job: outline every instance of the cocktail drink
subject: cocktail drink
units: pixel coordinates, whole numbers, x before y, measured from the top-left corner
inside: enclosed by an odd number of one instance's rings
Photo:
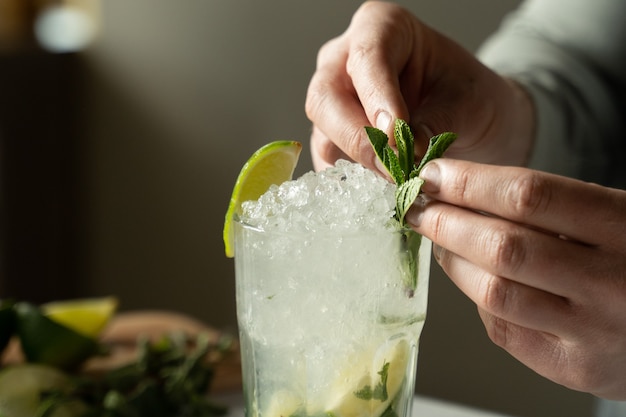
[[[297,180],[274,186],[256,202],[245,203],[234,224],[237,311],[241,344],[246,417],[297,417],[314,416],[347,417],[410,416],[413,396],[419,338],[425,320],[431,245],[428,240],[405,228],[394,218],[395,202],[395,185],[356,164],[340,161],[336,166],[317,174],[309,173]]]

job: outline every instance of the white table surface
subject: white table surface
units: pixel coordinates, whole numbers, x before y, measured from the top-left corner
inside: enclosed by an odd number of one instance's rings
[[[420,396],[416,396],[414,400],[412,416],[417,417],[508,417],[505,415],[491,412],[448,402],[436,399]],[[240,394],[233,394],[216,399],[220,402],[229,406],[229,412],[227,417],[243,417],[243,412],[242,399]]]
[[[508,417],[505,415],[479,409],[435,399],[420,396],[416,396],[414,401],[412,415],[416,417]]]

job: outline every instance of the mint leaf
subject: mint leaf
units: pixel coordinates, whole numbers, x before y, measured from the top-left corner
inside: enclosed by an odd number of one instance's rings
[[[400,119],[396,119],[394,129],[394,136],[398,150],[397,155],[388,143],[389,139],[383,130],[372,127],[365,127],[370,142],[376,154],[398,187],[396,194],[396,219],[405,226],[405,215],[421,191],[423,181],[418,179],[418,175],[425,164],[434,159],[441,157],[447,149],[457,138],[456,134],[449,132],[445,132],[430,138],[427,150],[419,165],[415,165],[414,146],[414,137],[408,124]]]
[[[404,219],[406,214],[421,191],[421,188],[424,183],[424,180],[418,177],[414,177],[398,186],[396,193],[396,215],[401,224],[404,224]]]
[[[405,277],[404,278],[405,285],[408,297],[412,298],[417,285],[418,272],[419,266],[419,251],[422,239],[422,235],[409,228],[409,229],[404,232],[403,239],[404,256],[407,258],[405,264],[408,265],[408,270],[404,270]]]
[[[384,150],[386,158],[387,164],[386,166],[393,179],[396,184],[402,184],[405,180],[405,174],[401,166],[400,160],[396,155],[391,147],[387,145]]]
[[[366,126],[365,128],[367,135],[374,150],[376,154],[383,164],[389,172],[389,167],[386,161],[385,148],[388,147],[388,138],[386,134],[381,130],[373,127]]]
[[[404,121],[400,119],[396,119],[394,130],[394,136],[398,150],[398,158],[404,174],[404,179],[407,180],[414,167],[414,137],[408,124]]]
[[[388,372],[390,363],[385,361],[382,367],[378,374],[381,378],[373,389],[370,385],[366,385],[362,388],[353,393],[358,398],[364,400],[378,400],[382,402],[386,401],[388,398],[387,386]]]
[[[457,136],[455,133],[449,132],[445,132],[432,137],[431,137],[429,141],[429,145],[425,154],[420,163],[411,174],[411,176],[417,176],[420,172],[424,165],[434,159],[442,157],[445,152],[452,143],[456,140]]]
[[[406,180],[406,171],[404,170],[398,157],[388,143],[388,136],[382,130],[369,126],[365,128],[371,144],[377,156],[396,184],[400,184]]]

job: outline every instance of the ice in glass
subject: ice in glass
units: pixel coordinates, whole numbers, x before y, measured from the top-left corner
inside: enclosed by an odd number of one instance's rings
[[[278,187],[274,186],[256,202],[243,203],[242,213],[235,221],[235,263],[237,286],[237,311],[241,341],[246,417],[300,417],[315,416],[338,417],[405,417],[410,415],[414,387],[419,337],[425,320],[430,259],[430,241],[402,227],[394,218],[394,185],[359,165],[340,160],[336,166],[317,174],[312,172]]]

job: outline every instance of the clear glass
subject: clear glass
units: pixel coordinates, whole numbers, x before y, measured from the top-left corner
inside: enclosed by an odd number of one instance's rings
[[[337,417],[410,417],[416,372],[418,345],[426,314],[431,242],[411,231],[342,234],[324,233],[295,234],[265,232],[235,221],[235,257],[237,309],[242,357],[245,416],[250,417],[301,417],[314,416]]]

